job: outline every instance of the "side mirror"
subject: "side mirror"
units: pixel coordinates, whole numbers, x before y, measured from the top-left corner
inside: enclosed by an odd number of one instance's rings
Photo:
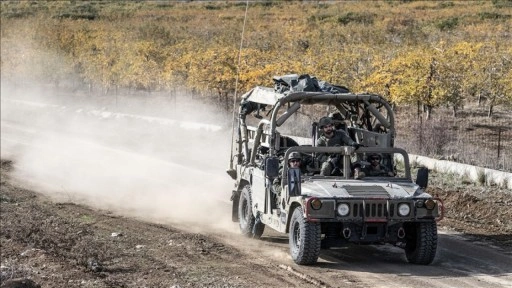
[[[279,176],[279,158],[275,157],[269,157],[265,159],[265,173],[267,178],[273,179]]]
[[[427,188],[428,184],[428,176],[429,172],[428,168],[424,167],[420,167],[417,172],[416,183],[418,185],[422,188]]]
[[[288,176],[287,174],[288,182],[288,195],[291,196],[296,196],[301,195],[301,172],[299,168],[291,168],[289,169],[288,170]]]
[[[236,180],[237,176],[237,171],[233,169],[230,169],[226,170],[227,174],[234,180]]]

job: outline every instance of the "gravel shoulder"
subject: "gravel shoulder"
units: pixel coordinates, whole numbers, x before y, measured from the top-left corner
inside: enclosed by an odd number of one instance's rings
[[[444,177],[433,171],[432,176],[432,185],[428,188],[427,192],[433,195],[440,197],[444,202],[446,217],[438,223],[439,228],[464,234],[467,238],[473,238],[477,241],[487,241],[491,244],[498,246],[508,251],[512,251],[512,191],[496,186],[484,186],[472,183],[468,183],[457,179],[451,179],[448,181],[438,181]]]

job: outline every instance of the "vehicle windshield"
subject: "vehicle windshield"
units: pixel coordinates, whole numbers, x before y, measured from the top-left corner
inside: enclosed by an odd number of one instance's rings
[[[287,148],[279,157],[284,165],[289,166],[289,162],[284,161],[284,159],[289,159],[290,155],[297,155],[294,151],[300,152],[300,166],[294,168],[299,168],[304,176],[319,177],[340,177],[346,179],[379,178],[406,178],[410,179],[410,168],[408,162],[408,155],[403,149],[396,148],[363,147],[356,149],[350,146],[328,147],[314,147],[307,145],[298,145],[298,146]]]

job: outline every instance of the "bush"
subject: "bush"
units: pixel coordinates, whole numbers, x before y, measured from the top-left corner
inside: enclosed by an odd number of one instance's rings
[[[147,23],[149,24],[144,24],[138,28],[138,33],[139,38],[148,41],[152,41],[156,43],[160,43],[164,45],[174,45],[177,39],[172,36],[170,30],[162,26],[157,25],[152,23]]]
[[[308,17],[308,22],[314,22],[327,20],[333,17],[333,15],[331,15],[323,13],[322,14],[318,13],[320,14],[315,14]]]
[[[208,4],[203,7],[207,10],[219,10],[223,8],[224,7],[222,7],[218,5],[214,5]]]
[[[376,15],[371,13],[359,13],[349,12],[344,15],[339,16],[338,19],[338,23],[340,23],[344,25],[346,25],[352,22],[360,24],[369,25],[370,25],[374,23],[374,19]]]
[[[497,8],[507,8],[512,7],[512,1],[510,0],[492,0],[493,5]]]
[[[411,121],[410,126],[412,133],[415,133],[414,137],[405,137],[411,140],[407,145],[412,152],[422,155],[429,156],[437,156],[442,155],[446,147],[450,141],[450,128],[440,119],[431,119],[427,121]]]
[[[451,30],[457,27],[459,23],[459,21],[458,17],[452,17],[454,18],[450,18],[442,20],[436,24],[436,27],[442,31]]]
[[[17,11],[14,9],[10,11],[2,11],[2,17],[10,19],[13,18],[20,18],[20,19],[35,15],[34,14],[34,13],[30,11]]]
[[[477,183],[483,186],[485,186],[487,183],[487,176],[484,169],[479,169],[477,173]]]
[[[98,11],[97,10],[94,6],[89,3],[81,5],[80,5],[68,7],[68,8],[57,15],[53,17],[56,18],[67,18],[75,20],[80,19],[90,20],[94,20],[99,17]]]
[[[509,19],[512,17],[511,15],[503,14],[492,12],[480,12],[482,13],[478,13],[478,17],[482,20],[502,20]]]
[[[447,8],[451,8],[455,6],[456,5],[452,2],[442,2],[438,4],[438,8],[442,9]]]

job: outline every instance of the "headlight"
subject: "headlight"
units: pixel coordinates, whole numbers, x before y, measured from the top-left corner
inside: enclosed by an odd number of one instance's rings
[[[408,203],[402,203],[398,205],[398,214],[403,217],[409,215],[410,211],[410,207]]]
[[[319,210],[322,206],[322,204],[321,200],[320,200],[316,198],[310,201],[311,208],[315,210]]]
[[[347,216],[349,214],[350,210],[349,205],[346,203],[340,203],[337,207],[337,211],[340,216]]]
[[[429,210],[431,210],[435,208],[436,202],[434,200],[430,199],[429,199],[425,201],[425,207]]]

